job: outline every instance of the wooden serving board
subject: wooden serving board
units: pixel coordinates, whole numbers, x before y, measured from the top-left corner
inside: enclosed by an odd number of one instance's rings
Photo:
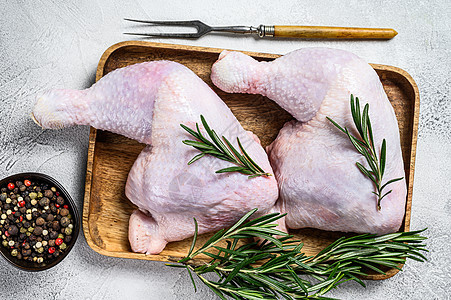
[[[191,243],[191,239],[169,243],[160,255],[145,255],[132,252],[128,240],[128,224],[129,216],[136,207],[125,197],[124,190],[128,173],[133,163],[145,145],[119,135],[91,128],[90,133],[83,214],[83,228],[86,239],[91,248],[101,254],[115,257],[162,261],[175,261],[186,255]],[[244,128],[258,135],[264,147],[272,142],[286,121],[290,121],[293,117],[272,101],[260,95],[228,94],[215,87],[210,80],[210,70],[222,49],[217,49],[155,43],[140,41],[129,41],[116,44],[107,49],[101,58],[97,69],[96,80],[100,79],[109,72],[115,69],[140,62],[158,60],[172,60],[183,64],[192,70],[213,88],[231,109]],[[401,231],[409,231],[419,109],[419,95],[417,86],[409,74],[398,68],[389,66],[373,64],[374,68],[380,77],[386,92],[395,110],[398,119],[408,192],[406,202],[406,212]],[[331,232],[312,229],[302,229],[290,232],[305,243],[304,250],[308,255],[313,255],[345,233]],[[244,52],[259,60],[272,60],[280,56],[275,54]],[[374,274],[367,279],[385,279],[397,273],[397,269],[389,269],[386,275]],[[199,237],[199,243],[205,242],[211,235],[207,234]]]

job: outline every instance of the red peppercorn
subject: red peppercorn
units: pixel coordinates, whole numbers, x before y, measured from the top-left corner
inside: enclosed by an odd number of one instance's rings
[[[26,244],[25,240],[22,244],[22,245],[24,248]]]
[[[7,187],[8,187],[9,190],[13,190],[15,187],[16,186],[12,183],[8,183]]]
[[[19,201],[18,204],[19,207],[24,207],[26,203],[24,202],[26,201],[21,200],[23,201]]]
[[[60,194],[59,192],[56,192],[56,195],[57,197],[61,195]]]
[[[19,216],[19,222],[22,222],[23,220],[23,216],[21,216],[23,215]]]
[[[55,205],[58,209],[60,206],[57,202]]]
[[[57,238],[55,241],[55,244],[59,246],[60,245],[64,242],[63,241],[61,238]]]
[[[49,253],[52,254],[55,252],[55,248],[54,247],[50,247],[48,250]]]
[[[70,208],[67,206],[69,205],[67,205],[62,206],[66,209]]]
[[[31,186],[31,182],[28,180],[24,180],[24,185],[28,187]]]
[[[5,233],[5,236],[9,237],[10,235],[8,231],[5,231],[4,235]]]

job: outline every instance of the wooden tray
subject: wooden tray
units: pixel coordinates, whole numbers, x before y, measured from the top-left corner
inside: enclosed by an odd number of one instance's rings
[[[191,243],[191,239],[169,243],[160,255],[145,255],[132,252],[128,240],[128,224],[129,216],[136,207],[125,197],[124,190],[128,172],[144,145],[116,134],[91,128],[90,134],[83,214],[83,228],[86,239],[91,248],[101,254],[115,257],[162,261],[173,261],[185,256]],[[252,131],[259,136],[263,146],[270,144],[275,138],[278,132],[285,122],[292,119],[290,115],[269,99],[258,95],[228,94],[213,86],[210,79],[210,70],[222,49],[207,48],[134,41],[128,41],[116,44],[107,49],[101,58],[97,69],[96,80],[115,69],[139,62],[158,60],[171,60],[184,64],[209,84],[231,109],[244,128]],[[406,205],[406,212],[401,231],[409,231],[419,108],[419,96],[417,86],[409,74],[398,68],[389,66],[372,64],[380,77],[386,92],[395,110],[399,125],[408,191]],[[305,243],[304,250],[308,255],[316,254],[321,249],[344,234],[311,229],[293,230],[297,238]],[[244,52],[260,60],[271,60],[280,56],[271,54]],[[397,269],[389,269],[386,275],[375,274],[368,277],[370,279],[385,279],[397,273]],[[200,237],[199,243],[205,241],[210,235],[206,234]]]

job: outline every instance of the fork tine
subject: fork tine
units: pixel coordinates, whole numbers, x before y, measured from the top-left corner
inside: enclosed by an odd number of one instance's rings
[[[134,19],[124,18],[124,20],[133,22],[144,23],[152,25],[158,25],[177,26],[190,26],[197,27],[200,21],[199,20],[185,21],[154,21],[138,20]]]
[[[172,37],[183,38],[198,38],[200,35],[197,33],[124,33],[122,34],[130,35],[134,35],[150,37],[157,37],[168,38]]]

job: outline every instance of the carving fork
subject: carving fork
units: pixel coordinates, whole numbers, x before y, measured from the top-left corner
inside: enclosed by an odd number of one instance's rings
[[[302,38],[350,39],[390,39],[397,35],[396,30],[389,28],[366,28],[344,27],[308,26],[284,26],[276,25],[274,26],[260,25],[256,27],[250,26],[228,26],[212,27],[198,20],[186,21],[150,21],[130,19],[125,18],[124,20],[128,21],[149,24],[147,25],[164,26],[193,27],[198,31],[194,33],[123,33],[130,35],[137,35],[149,37],[166,38],[191,38],[196,39],[210,32],[235,33],[246,34],[254,34],[260,37]]]

